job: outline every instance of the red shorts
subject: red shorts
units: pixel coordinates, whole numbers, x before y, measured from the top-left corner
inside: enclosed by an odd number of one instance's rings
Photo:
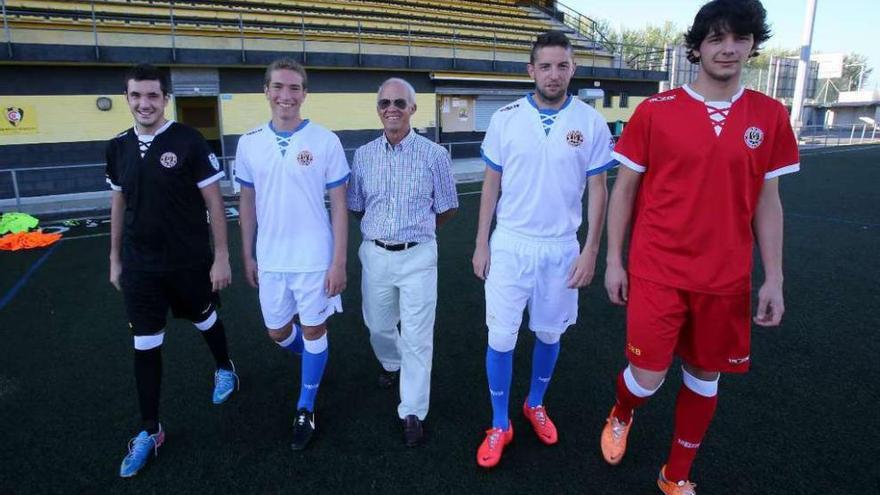
[[[663,371],[670,367],[675,353],[692,366],[708,371],[744,373],[749,369],[750,339],[750,294],[726,295],[714,295],[673,288],[630,275],[627,308],[627,335],[626,354],[629,361],[637,367],[653,371]]]

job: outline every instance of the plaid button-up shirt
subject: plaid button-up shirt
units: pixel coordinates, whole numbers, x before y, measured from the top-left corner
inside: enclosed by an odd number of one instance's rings
[[[459,206],[449,155],[444,148],[411,130],[398,145],[391,145],[384,135],[358,148],[354,156],[347,196],[348,209],[364,213],[361,224],[363,239],[402,242],[426,242],[435,239],[436,215]]]

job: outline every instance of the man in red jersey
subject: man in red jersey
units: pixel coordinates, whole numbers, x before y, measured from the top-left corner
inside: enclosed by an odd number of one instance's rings
[[[782,284],[782,249],[783,215],[778,189],[778,176],[799,171],[798,149],[785,108],[777,101],[739,85],[743,65],[769,37],[765,11],[759,0],[714,0],[702,6],[686,36],[689,60],[701,66],[695,83],[654,96],[639,105],[612,154],[621,164],[609,205],[606,286],[611,302],[627,306],[627,333],[626,354],[630,364],[618,375],[616,399],[600,438],[603,456],[612,466],[622,461],[635,410],[659,389],[676,353],[682,360],[683,382],[676,401],[674,434],[669,458],[660,471],[658,485],[665,494],[694,494],[694,484],[688,480],[690,467],[716,409],[718,381],[721,372],[746,372],[750,364],[750,296],[753,237],[757,238],[765,277],[759,292],[755,323],[761,326],[778,326],[784,311]],[[632,219],[628,272],[623,260],[623,244]]]

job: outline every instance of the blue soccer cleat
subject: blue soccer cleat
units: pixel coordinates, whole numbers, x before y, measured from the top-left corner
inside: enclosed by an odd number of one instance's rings
[[[214,404],[223,404],[239,387],[239,379],[235,371],[234,365],[231,360],[229,365],[232,365],[233,370],[228,370],[220,368],[215,371],[215,382],[212,400]]]
[[[120,477],[131,477],[138,473],[140,469],[144,467],[150,458],[158,454],[158,448],[164,443],[165,433],[160,424],[159,431],[151,435],[145,431],[141,431],[137,436],[130,440],[128,448],[129,452],[124,458],[120,467]]]

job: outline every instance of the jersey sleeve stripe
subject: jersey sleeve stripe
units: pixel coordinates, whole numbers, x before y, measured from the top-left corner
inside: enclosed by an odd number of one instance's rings
[[[217,172],[217,173],[197,183],[197,187],[200,189],[206,187],[211,184],[220,180],[225,175],[224,172]]]
[[[237,177],[235,180],[240,184],[246,187],[252,188],[253,189],[254,188],[254,184],[251,182],[249,182]]]
[[[481,148],[480,152],[483,159],[487,165],[488,166],[494,170],[498,172],[502,172],[503,168],[499,165],[497,164],[489,158],[487,156],[482,148]]]
[[[329,190],[335,188],[344,184],[347,183],[351,173],[347,173],[345,176],[338,180],[326,184],[326,189]]]
[[[646,167],[638,164],[620,153],[613,151],[611,154],[612,158],[623,164],[629,168],[639,173],[643,173],[646,171]]]
[[[106,181],[110,186],[111,190],[116,191],[120,191],[121,193],[122,189],[121,186],[119,186],[115,184],[108,178],[107,177]]]
[[[800,168],[799,162],[794,164],[775,169],[771,171],[766,173],[764,178],[767,180],[784,175],[791,173],[798,172]]]
[[[588,177],[602,173],[612,168],[616,167],[619,163],[617,160],[613,159],[601,166],[593,169],[589,169],[586,175]]]

